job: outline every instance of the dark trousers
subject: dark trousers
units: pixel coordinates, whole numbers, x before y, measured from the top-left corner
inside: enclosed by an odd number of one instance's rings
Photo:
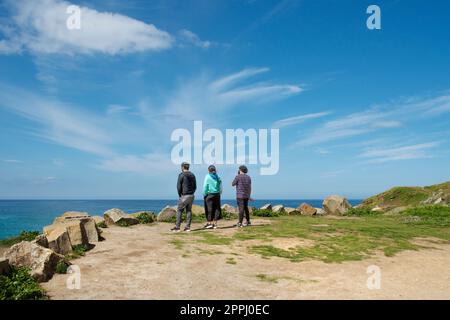
[[[206,207],[205,206],[206,212],[207,221],[210,222],[214,220],[219,220],[220,218],[220,213],[221,209],[220,202],[221,204],[220,194],[219,193],[215,194],[208,194],[205,199]]]
[[[248,223],[249,221],[250,223],[250,216],[249,212],[248,203],[249,199],[247,198],[237,198],[237,203],[239,210],[239,223],[241,223],[243,222],[244,214],[245,212],[245,217]]]

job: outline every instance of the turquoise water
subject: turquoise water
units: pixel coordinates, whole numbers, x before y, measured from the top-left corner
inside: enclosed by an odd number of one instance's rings
[[[85,211],[92,215],[102,215],[107,210],[113,208],[119,208],[128,213],[144,210],[158,212],[167,205],[171,206],[176,204],[177,200],[0,200],[0,239],[16,235],[23,230],[34,230],[41,231],[44,226],[52,223],[53,219],[67,211]],[[259,207],[267,203],[278,204],[282,204],[287,207],[296,207],[304,201],[315,207],[321,207],[323,200],[256,200],[250,203],[250,206]],[[227,203],[236,206],[235,200],[222,200],[222,204]],[[360,200],[349,200],[354,205],[360,203]],[[195,200],[196,204],[203,205],[203,200]]]

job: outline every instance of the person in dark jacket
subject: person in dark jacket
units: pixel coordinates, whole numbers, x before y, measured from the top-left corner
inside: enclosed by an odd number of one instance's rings
[[[194,194],[197,188],[195,175],[189,171],[190,163],[183,162],[181,165],[182,172],[178,175],[177,188],[179,198],[176,217],[176,226],[170,230],[175,232],[179,232],[181,224],[181,219],[183,211],[186,210],[186,225],[183,231],[189,232],[192,219],[192,207],[194,200]]]
[[[248,171],[246,166],[243,165],[239,167],[238,174],[232,182],[232,186],[236,186],[236,193],[237,203],[239,210],[239,219],[237,227],[243,227],[243,219],[245,213],[246,222],[246,226],[251,226],[248,204],[251,194],[251,178],[247,175]]]

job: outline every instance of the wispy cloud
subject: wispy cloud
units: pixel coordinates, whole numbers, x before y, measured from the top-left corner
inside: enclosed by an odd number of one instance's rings
[[[320,118],[328,115],[332,112],[327,111],[325,112],[313,113],[301,115],[293,117],[291,117],[279,120],[272,124],[273,129],[274,128],[281,128],[297,124],[302,123],[308,120]]]
[[[69,16],[67,9],[70,3],[65,1],[57,0],[6,0],[7,7],[12,11],[11,24],[2,29],[7,39],[0,42],[0,53],[13,53],[27,50],[37,53],[66,53],[70,54],[77,53],[83,54],[102,53],[113,55],[122,53],[165,50],[171,47],[173,43],[173,38],[168,32],[158,29],[154,25],[143,22],[124,15],[106,12],[101,12],[85,7],[81,7],[81,29],[68,29],[66,23]]]
[[[426,158],[430,158],[435,155],[429,153],[429,150],[438,147],[440,143],[439,141],[425,143],[391,148],[383,148],[369,149],[359,155],[359,157],[364,158],[370,159],[370,162],[383,162],[403,160],[414,159]]]
[[[378,131],[385,130],[390,130],[401,127],[406,123],[421,119],[424,117],[435,116],[444,112],[450,112],[449,104],[450,106],[450,96],[442,95],[441,96],[423,99],[412,98],[379,106],[373,107],[361,112],[354,113],[323,123],[317,127],[306,133],[306,135],[290,147],[302,147],[327,143],[332,141],[364,135]]]
[[[6,163],[20,164],[24,162],[23,161],[15,159],[3,159],[2,161]]]
[[[206,40],[202,40],[198,35],[191,31],[186,29],[183,29],[179,31],[179,35],[181,46],[185,43],[204,49],[207,49],[211,47],[214,43],[210,41]]]
[[[247,68],[235,73],[217,78],[212,79],[204,75],[200,77],[183,81],[176,91],[171,93],[171,97],[167,102],[165,109],[166,113],[174,115],[187,115],[195,119],[202,119],[205,114],[204,110],[214,108],[215,113],[219,113],[228,110],[233,107],[242,105],[244,103],[255,103],[262,104],[287,98],[302,92],[303,88],[295,84],[284,84],[265,82],[260,82],[250,81],[250,78],[260,74],[268,72],[269,68]]]

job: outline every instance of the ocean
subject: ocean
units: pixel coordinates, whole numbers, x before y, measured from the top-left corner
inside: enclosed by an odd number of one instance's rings
[[[68,211],[82,211],[87,212],[92,215],[98,215],[102,216],[105,211],[112,208],[119,208],[128,213],[146,210],[158,213],[166,205],[175,206],[178,200],[0,200],[0,239],[18,235],[22,230],[33,231],[31,230],[41,231],[44,226],[51,224],[54,218]],[[316,207],[322,207],[322,200],[276,200],[256,200],[250,203],[250,206],[260,207],[267,203],[271,203],[273,205],[282,204],[286,207],[295,207],[304,202]],[[236,201],[234,200],[222,200],[222,204],[227,203],[236,206]],[[352,205],[358,204],[362,200],[349,200]],[[195,200],[196,204],[203,205],[203,200]]]

